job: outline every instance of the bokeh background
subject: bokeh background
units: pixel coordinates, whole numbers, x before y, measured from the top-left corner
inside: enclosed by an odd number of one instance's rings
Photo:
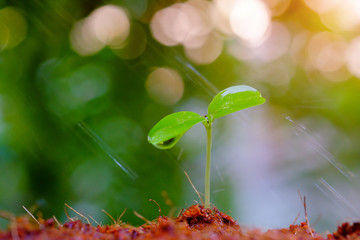
[[[304,210],[298,191],[306,197],[309,221],[317,231],[334,231],[339,222],[357,220],[360,216],[359,154],[360,150],[360,0],[199,0],[179,1],[165,0],[39,1],[0,0],[0,209],[17,214],[24,214],[23,205],[43,218],[55,216],[65,222],[64,202],[100,223],[112,223],[101,208],[116,218],[126,209],[122,221],[138,225],[144,222],[132,213],[137,212],[151,220],[159,214],[157,205],[148,199],[153,199],[161,206],[162,214],[176,215],[183,208],[200,201],[184,173],[186,171],[197,189],[203,193],[205,156],[205,131],[202,126],[194,126],[172,150],[159,150],[147,143],[147,133],[156,122],[169,113],[185,110],[206,114],[207,105],[218,91],[232,85],[247,84],[259,90],[267,100],[265,104],[222,118],[215,122],[212,167],[212,202],[221,210],[231,215],[242,224],[262,228],[287,227],[300,214],[297,222],[304,220]],[[0,225],[3,229],[8,222],[1,218]]]

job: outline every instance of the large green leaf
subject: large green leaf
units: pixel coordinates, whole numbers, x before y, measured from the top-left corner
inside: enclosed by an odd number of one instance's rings
[[[184,133],[197,123],[201,122],[206,121],[205,117],[201,116],[197,113],[186,111],[182,111],[184,112],[179,112],[171,114],[165,117],[158,122],[150,131],[148,137],[148,141],[156,147],[161,149],[165,149],[173,147],[180,139]]]
[[[239,86],[234,86],[223,90],[217,94],[209,105],[208,110],[208,117],[210,122],[214,121],[214,119],[219,118],[226,115],[237,111],[264,103],[265,99],[261,96],[260,92],[253,88],[246,85],[237,85]]]

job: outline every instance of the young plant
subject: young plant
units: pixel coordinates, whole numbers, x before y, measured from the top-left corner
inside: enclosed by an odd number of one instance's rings
[[[238,85],[223,90],[216,95],[208,106],[208,115],[202,116],[196,113],[188,111],[179,112],[168,115],[159,121],[150,131],[148,137],[148,141],[156,147],[162,149],[167,149],[173,147],[180,139],[186,131],[196,124],[202,122],[206,129],[207,135],[206,161],[205,178],[205,207],[210,208],[210,172],[212,136],[212,124],[214,120],[221,117],[237,111],[264,103],[266,101],[257,90],[251,87],[244,85]]]

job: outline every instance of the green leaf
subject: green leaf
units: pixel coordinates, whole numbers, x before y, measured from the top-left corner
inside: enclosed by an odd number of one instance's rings
[[[210,123],[216,119],[231,113],[247,108],[254,106],[259,105],[265,102],[265,99],[261,96],[260,92],[253,88],[246,85],[237,85],[239,86],[234,86],[223,90],[217,94],[209,105],[208,110],[208,116]]]
[[[158,122],[150,131],[148,137],[148,141],[156,147],[161,149],[165,149],[173,147],[180,139],[184,133],[197,123],[201,122],[206,121],[205,117],[201,116],[197,113],[186,111],[182,111],[184,112],[179,112],[171,114],[165,117]]]

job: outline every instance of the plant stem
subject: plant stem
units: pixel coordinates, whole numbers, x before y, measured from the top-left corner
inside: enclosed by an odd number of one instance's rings
[[[211,156],[212,135],[212,129],[211,122],[210,122],[206,125],[205,125],[207,133],[207,140],[206,159],[205,178],[205,208],[210,208],[210,182]]]

